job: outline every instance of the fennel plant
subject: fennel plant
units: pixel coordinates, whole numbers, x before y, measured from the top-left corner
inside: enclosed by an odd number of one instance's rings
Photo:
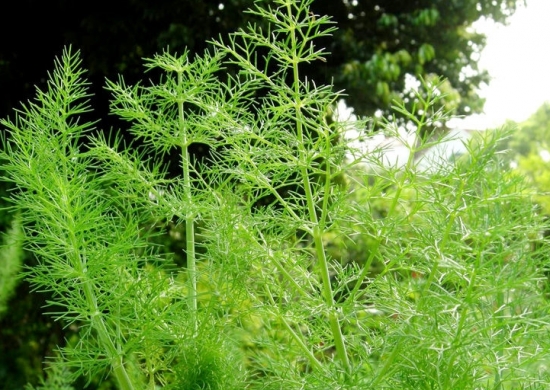
[[[335,31],[327,17],[310,14],[310,1],[278,0],[250,11],[263,21],[211,43],[211,50],[201,55],[185,52],[179,55],[164,52],[144,62],[152,80],[128,86],[123,78],[106,83],[113,96],[111,112],[130,124],[130,132],[140,146],[126,145],[119,136],[108,137],[80,118],[91,110],[87,85],[77,52],[67,49],[56,63],[46,91],[38,91],[36,100],[20,108],[14,121],[2,120],[8,134],[2,155],[6,177],[15,187],[11,199],[25,226],[27,247],[40,261],[25,273],[37,291],[52,291],[51,314],[64,323],[80,327],[79,339],[61,346],[54,364],[69,382],[83,375],[91,382],[111,374],[119,389],[237,389],[436,388],[440,389],[515,388],[516,384],[537,386],[549,383],[544,363],[548,358],[548,304],[539,292],[543,263],[533,245],[544,226],[533,208],[526,188],[500,165],[493,138],[467,143],[468,153],[462,159],[431,172],[422,169],[414,156],[443,140],[422,139],[408,144],[410,154],[404,168],[384,165],[380,151],[347,153],[343,138],[346,125],[327,120],[340,94],[305,77],[304,64],[321,66],[327,54],[314,40]],[[425,115],[419,118],[397,103],[395,108],[411,118],[417,129],[434,125],[447,114],[430,110],[441,96],[437,83],[427,85],[413,97]],[[185,267],[176,266],[154,239],[171,221],[185,230]],[[211,150],[208,162],[192,158],[191,146],[201,143]],[[167,155],[178,155],[180,175],[169,173],[164,163]],[[395,124],[386,123],[385,132],[401,135]],[[277,65],[272,75],[266,72],[272,62]],[[374,169],[359,168],[367,160]]]

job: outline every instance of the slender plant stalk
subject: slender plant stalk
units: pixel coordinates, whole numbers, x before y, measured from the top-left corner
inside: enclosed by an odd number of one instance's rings
[[[189,293],[188,298],[192,325],[195,335],[198,329],[197,314],[197,279],[196,262],[195,239],[195,220],[194,209],[190,212],[188,211],[185,217],[186,239],[186,257],[189,282]],[[182,140],[182,163],[184,190],[184,195],[186,203],[191,206],[193,201],[192,194],[192,185],[190,171],[190,166],[189,141],[185,125],[184,106],[184,101],[178,101],[178,116]],[[180,87],[183,85],[183,69],[180,69],[177,74],[178,78],[178,83]]]
[[[134,385],[126,370],[121,348],[110,336],[103,316],[98,307],[98,299],[92,281],[86,274],[87,272],[86,257],[85,253],[80,253],[77,239],[74,235],[72,230],[69,229],[69,241],[72,245],[74,255],[70,257],[74,258],[73,265],[77,272],[82,275],[84,281],[81,287],[84,293],[91,314],[90,318],[92,327],[97,331],[98,337],[111,363],[114,375],[119,385],[121,390],[131,390],[135,389]]]
[[[302,165],[300,169],[302,182],[304,187],[310,223],[313,227],[311,231],[314,240],[315,250],[322,282],[324,299],[328,309],[328,313],[331,332],[333,337],[338,357],[347,373],[351,372],[351,367],[338,315],[336,311],[334,299],[330,278],[328,262],[326,256],[324,244],[322,239],[325,226],[320,226],[308,170],[306,166]],[[291,52],[293,56],[292,66],[294,83],[295,105],[294,109],[296,113],[296,125],[300,158],[301,161],[306,161],[305,139],[303,126],[304,120],[301,108],[303,104],[300,88],[299,61],[301,53],[298,52],[298,43],[295,29],[290,30],[291,46]],[[328,210],[326,200],[330,193],[324,190],[323,213],[323,221]],[[292,19],[293,13],[291,3],[287,3],[287,9],[288,17]],[[324,176],[325,190],[330,180],[330,172]]]
[[[297,343],[300,348],[304,353],[308,359],[310,363],[316,370],[323,371],[324,369],[322,364],[314,355],[311,351],[309,346],[304,342],[303,337],[297,334],[284,316],[279,313],[278,312],[278,316],[289,333],[292,339]],[[270,302],[274,307],[278,306],[270,290],[269,285],[266,284],[264,287],[267,296]]]

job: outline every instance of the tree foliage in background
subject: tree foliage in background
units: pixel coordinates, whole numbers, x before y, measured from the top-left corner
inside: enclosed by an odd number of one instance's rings
[[[550,151],[550,102],[546,102],[524,122],[518,123],[511,121],[506,124],[510,127],[518,129],[506,145],[514,152],[512,158],[525,157],[533,153],[538,154],[544,151]]]
[[[348,96],[346,100],[361,115],[373,115],[378,109],[387,112],[392,99],[403,100],[410,106],[416,102],[405,88],[406,75],[426,78],[433,74],[448,79],[443,90],[449,95],[441,103],[445,108],[460,114],[479,113],[484,103],[477,93],[478,86],[489,81],[489,74],[477,67],[477,60],[485,42],[485,36],[469,29],[474,21],[485,18],[503,23],[525,0],[343,0],[339,1],[317,0],[312,7],[312,15],[332,15],[339,28],[333,37],[318,41],[318,47],[327,47],[332,54],[326,63],[313,66],[306,70],[307,77],[319,83],[329,84],[333,80],[337,89],[346,89]],[[242,12],[253,5],[253,0],[207,0],[203,1],[177,0],[148,1],[142,0],[120,0],[115,4],[102,0],[75,3],[67,0],[48,1],[29,0],[11,4],[10,23],[3,23],[0,28],[4,41],[0,47],[0,87],[4,94],[0,102],[0,116],[4,116],[16,102],[27,99],[33,91],[32,85],[43,83],[51,58],[59,54],[63,45],[72,44],[83,52],[85,65],[90,71],[96,94],[101,93],[104,77],[114,78],[122,70],[130,81],[141,73],[141,58],[150,56],[170,46],[171,51],[182,53],[186,47],[193,53],[201,53],[207,46],[206,41],[253,22],[261,22]],[[100,94],[97,99],[107,113],[106,94]]]
[[[511,121],[506,124],[509,127],[517,129],[511,137],[501,144],[501,148],[510,150],[508,156],[510,164],[514,167],[519,174],[525,175],[532,184],[538,193],[535,197],[536,202],[540,205],[544,214],[550,215],[550,199],[548,195],[550,192],[550,102],[546,102],[530,117],[525,122],[517,123]]]

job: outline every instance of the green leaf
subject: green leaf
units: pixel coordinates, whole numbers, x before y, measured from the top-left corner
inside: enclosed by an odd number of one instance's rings
[[[424,64],[434,59],[435,55],[435,51],[434,47],[430,44],[427,43],[423,43],[418,50],[418,53],[419,63],[423,65]]]

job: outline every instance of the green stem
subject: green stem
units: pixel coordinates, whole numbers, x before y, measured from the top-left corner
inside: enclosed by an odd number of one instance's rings
[[[79,249],[78,241],[72,230],[69,227],[69,240],[70,244],[76,253],[74,259],[75,268],[82,276],[83,283],[82,289],[91,314],[90,321],[92,328],[96,330],[100,343],[102,344],[113,368],[113,373],[118,383],[121,390],[134,390],[134,385],[125,368],[123,357],[109,334],[108,328],[98,307],[96,294],[94,292],[94,287],[86,274],[86,258],[85,254],[80,253]],[[71,215],[67,215],[69,221],[73,222]]]
[[[194,332],[195,334],[198,330],[197,315],[197,284],[196,261],[196,257],[194,235],[194,217],[186,217],[186,255],[190,289],[189,296],[189,303]]]
[[[280,319],[287,330],[295,341],[306,355],[311,364],[318,370],[323,370],[324,367],[314,355],[305,343],[300,335],[295,332],[290,325],[284,316],[279,313],[277,313]],[[276,303],[274,299],[268,284],[266,284],[265,289],[268,297],[274,307],[277,307]]]
[[[189,290],[188,299],[194,334],[196,334],[198,329],[197,314],[197,284],[196,261],[195,241],[194,210],[188,212],[185,218],[186,234],[186,256],[188,276]],[[187,204],[191,205],[192,199],[190,169],[190,157],[188,148],[190,143],[185,130],[184,117],[184,105],[183,101],[178,101],[178,112],[181,132],[183,137],[182,144],[182,163],[184,187],[184,194]],[[182,73],[178,71],[178,85],[182,86],[183,82]]]
[[[134,386],[125,368],[123,358],[116,348],[111,338],[109,337],[107,328],[104,322],[101,318],[101,313],[92,318],[92,326],[97,331],[99,339],[107,350],[110,357],[114,375],[119,385],[120,390],[133,390]]]
[[[323,294],[325,302],[329,309],[329,322],[331,331],[334,341],[338,358],[342,363],[348,374],[351,369],[346,347],[340,324],[336,310],[330,278],[328,264],[322,239],[322,231],[316,225],[313,232],[316,253],[322,280],[323,290]],[[308,203],[310,203],[311,197],[308,197]],[[318,219],[314,213],[315,219]]]
[[[82,289],[88,308],[90,314],[90,326],[97,332],[98,340],[103,347],[112,367],[114,375],[121,390],[134,390],[134,385],[125,368],[123,355],[119,344],[114,341],[110,335],[109,329],[99,308],[94,284],[90,279],[87,273],[87,262],[86,253],[81,242],[74,232],[77,230],[74,218],[74,212],[68,200],[70,196],[63,196],[59,199],[66,216],[66,226],[68,242],[67,243],[70,249],[69,253],[74,253],[74,256],[68,257],[79,274],[82,281]],[[64,172],[64,177],[68,177],[68,173],[70,169],[68,164],[63,164]],[[67,141],[65,135],[63,135],[63,152],[67,152]],[[69,193],[67,184],[64,192]]]
[[[323,296],[329,311],[329,322],[332,335],[335,345],[337,357],[343,365],[346,373],[350,372],[351,368],[345,342],[338,317],[334,300],[332,288],[330,281],[329,269],[322,237],[324,226],[320,226],[308,170],[304,164],[301,164],[301,172],[302,182],[304,186],[309,216],[309,221],[313,227],[311,231],[313,236],[316,254],[319,266],[319,270],[322,282]],[[293,71],[296,117],[296,121],[300,160],[303,162],[307,159],[307,155],[304,144],[303,121],[301,109],[302,105],[302,101],[300,91],[300,82],[298,64],[298,47],[295,29],[291,31],[292,52],[294,55],[294,60],[292,63]],[[287,9],[288,15],[292,16],[291,4],[287,4]],[[328,203],[323,202],[323,215],[327,212],[326,208]],[[323,197],[329,196],[329,192],[324,191]],[[324,179],[330,181],[330,175]]]

